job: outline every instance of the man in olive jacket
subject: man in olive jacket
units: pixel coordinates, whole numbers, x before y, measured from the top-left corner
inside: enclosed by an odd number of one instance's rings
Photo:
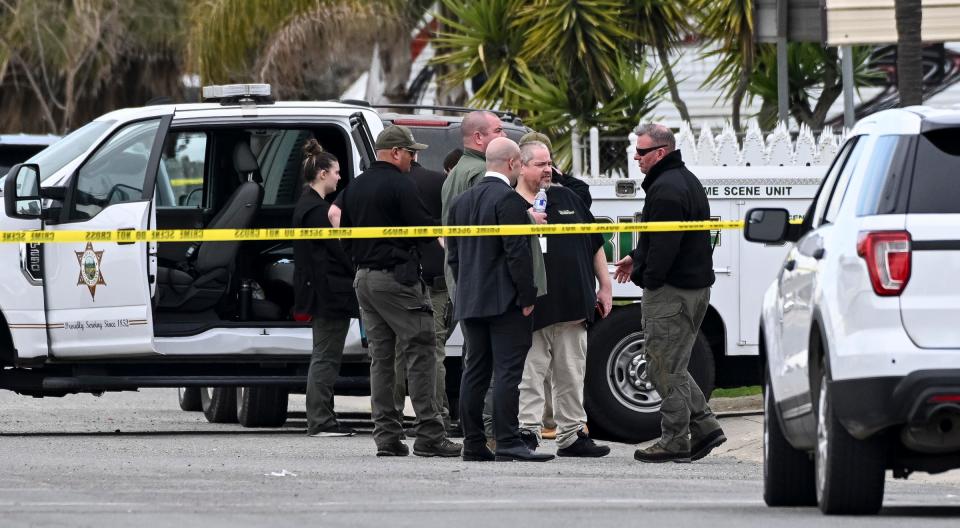
[[[726,439],[703,394],[687,370],[692,349],[709,303],[711,286],[715,280],[709,231],[677,231],[660,233],[644,232],[640,234],[638,246],[631,254],[616,263],[615,279],[622,283],[629,279],[643,288],[642,313],[648,374],[662,399],[661,410],[662,420],[660,441],[649,447],[635,452],[635,459],[644,462],[688,462],[702,458]],[[685,167],[671,130],[663,125],[649,124],[636,128],[637,141],[635,157],[645,178],[641,185],[646,194],[642,214],[644,222],[710,220],[709,203],[700,181]]]

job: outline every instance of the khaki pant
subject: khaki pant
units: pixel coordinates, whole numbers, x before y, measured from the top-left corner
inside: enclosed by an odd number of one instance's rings
[[[662,399],[661,408],[662,419],[660,445],[669,451],[689,451],[692,437],[694,441],[721,427],[719,423],[709,407],[700,389],[687,370],[695,339],[709,304],[710,288],[690,290],[665,285],[655,290],[644,289],[642,301],[642,324],[645,335],[644,349],[648,359],[647,368],[648,375]]]
[[[373,437],[378,447],[389,446],[403,439],[402,417],[395,404],[395,360],[398,349],[406,359],[410,395],[417,418],[415,428],[417,435],[415,446],[427,447],[445,439],[443,424],[434,402],[436,379],[436,347],[431,303],[422,285],[405,286],[397,282],[389,271],[359,269],[354,283],[370,347],[371,364],[370,371],[372,416],[374,423]]]
[[[587,419],[583,406],[583,395],[587,341],[587,332],[584,322],[564,322],[551,325],[534,332],[532,346],[527,355],[520,387],[520,427],[534,432],[540,439],[545,403],[544,379],[552,371],[553,416],[557,426],[557,443],[559,448],[565,448],[577,441],[577,432],[583,428]]]
[[[447,429],[450,427],[450,413],[445,381],[446,371],[444,363],[445,357],[445,346],[447,333],[446,320],[449,305],[448,300],[448,294],[446,289],[427,288],[433,308],[433,318],[436,343],[436,359],[437,363],[436,372],[435,404]],[[407,376],[405,356],[398,350],[395,367],[396,377],[395,403],[399,412],[403,412],[407,390],[406,380]]]

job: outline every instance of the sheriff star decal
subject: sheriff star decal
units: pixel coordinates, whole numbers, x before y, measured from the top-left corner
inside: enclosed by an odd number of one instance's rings
[[[101,272],[101,262],[104,251],[95,251],[92,245],[89,241],[83,251],[75,251],[80,267],[80,271],[77,286],[86,285],[91,295],[91,299],[95,300],[96,290],[97,286],[107,286]]]

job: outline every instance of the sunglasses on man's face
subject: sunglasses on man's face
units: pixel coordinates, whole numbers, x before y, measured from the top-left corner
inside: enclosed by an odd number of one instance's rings
[[[656,146],[645,148],[637,148],[635,153],[639,156],[643,156],[656,150],[667,147],[665,145]]]

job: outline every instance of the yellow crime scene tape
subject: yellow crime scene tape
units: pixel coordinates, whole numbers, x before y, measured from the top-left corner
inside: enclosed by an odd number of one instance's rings
[[[743,220],[712,220],[708,221],[678,222],[602,223],[481,226],[422,226],[400,227],[328,228],[182,229],[134,230],[60,230],[0,231],[0,243],[65,243],[88,242],[211,242],[224,241],[330,239],[489,236],[522,235],[549,235],[636,232],[661,232],[742,229]]]
[[[196,178],[176,178],[169,181],[170,185],[175,187],[180,186],[202,185],[204,181],[202,177]]]

